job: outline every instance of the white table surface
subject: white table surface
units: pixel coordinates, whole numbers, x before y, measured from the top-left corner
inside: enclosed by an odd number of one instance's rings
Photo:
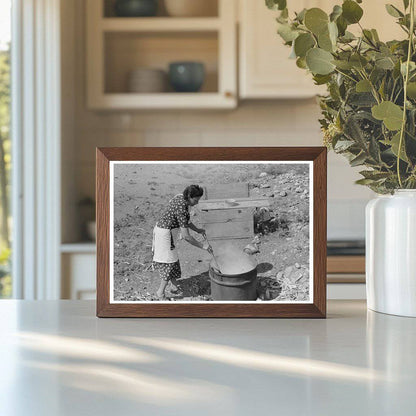
[[[94,302],[86,301],[0,301],[0,415],[5,416],[128,415],[239,415],[320,415],[376,415],[416,415],[416,319],[385,315],[367,311],[363,301],[330,301],[328,320],[206,319],[96,319]]]

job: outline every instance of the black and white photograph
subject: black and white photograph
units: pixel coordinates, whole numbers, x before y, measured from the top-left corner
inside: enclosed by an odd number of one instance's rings
[[[253,162],[111,161],[110,166],[110,303],[163,302],[228,302],[313,303],[313,228],[312,207],[313,165],[311,161]]]

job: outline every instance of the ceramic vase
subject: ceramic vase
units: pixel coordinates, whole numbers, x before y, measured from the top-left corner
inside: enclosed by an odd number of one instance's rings
[[[370,201],[366,208],[366,279],[367,301],[368,308],[377,312],[410,317],[416,317],[416,190],[398,190],[392,195],[380,196]]]

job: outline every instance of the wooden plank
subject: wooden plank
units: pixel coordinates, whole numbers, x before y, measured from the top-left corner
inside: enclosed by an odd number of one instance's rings
[[[366,279],[365,278],[365,274],[349,274],[337,273],[335,274],[328,274],[327,277],[327,283],[365,283]]]
[[[201,211],[198,215],[198,217],[202,223],[206,224],[211,223],[247,221],[249,219],[253,219],[253,215],[254,209],[250,208],[245,208],[243,209],[217,210],[211,211]]]
[[[220,184],[211,185],[213,184],[205,185],[204,186],[207,191],[207,199],[217,199],[240,198],[249,198],[249,184],[246,182],[238,182],[240,183]]]
[[[223,199],[210,199],[199,202],[199,208],[202,210],[212,210],[245,208],[266,207],[271,205],[269,200],[266,196],[261,198],[234,198],[235,202],[230,204]]]
[[[177,185],[172,189],[175,194],[182,193],[185,188],[190,185],[195,183],[202,187],[204,191],[201,201],[209,199],[222,199],[220,200],[231,198],[249,198],[249,184],[246,182],[239,183],[221,184],[216,185],[214,184],[208,184],[200,183],[191,180],[189,182]]]
[[[245,238],[249,238],[253,237],[254,233],[254,222],[251,218],[251,221],[239,222],[213,223],[205,225],[205,229],[209,240],[214,240],[219,239],[226,240],[224,239]]]
[[[338,273],[355,274],[353,273],[361,274],[365,274],[365,256],[327,256],[327,273]]]

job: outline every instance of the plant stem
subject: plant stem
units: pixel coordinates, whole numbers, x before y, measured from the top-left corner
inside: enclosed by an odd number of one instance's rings
[[[410,0],[410,25],[408,47],[408,51],[406,65],[406,71],[404,79],[404,107],[403,111],[402,124],[400,132],[400,136],[398,152],[397,161],[397,172],[398,180],[400,188],[404,187],[403,186],[400,171],[400,159],[402,151],[403,142],[406,123],[407,92],[407,85],[409,77],[409,70],[412,53],[413,46],[414,26],[414,0]]]
[[[339,69],[335,68],[335,71],[343,75],[351,80],[356,83],[357,83],[357,80],[341,71]]]

